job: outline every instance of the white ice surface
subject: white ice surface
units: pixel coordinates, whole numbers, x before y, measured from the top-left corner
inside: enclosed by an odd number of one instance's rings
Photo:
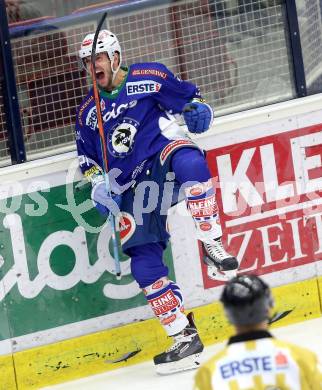
[[[132,390],[136,389],[141,390],[192,390],[194,371],[188,371],[167,376],[160,376],[155,373],[152,361],[147,362],[89,377],[79,380],[43,388],[42,390],[63,390]],[[284,327],[273,329],[272,332],[276,337],[286,341],[292,342],[315,351],[319,356],[322,363],[322,317],[315,319]],[[224,343],[219,343],[206,348],[202,356],[202,362],[208,359],[223,347]]]

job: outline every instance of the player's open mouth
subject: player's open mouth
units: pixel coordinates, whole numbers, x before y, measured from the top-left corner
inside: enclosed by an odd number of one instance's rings
[[[96,76],[97,80],[101,80],[104,79],[105,75],[103,71],[98,71],[97,73],[96,71]]]

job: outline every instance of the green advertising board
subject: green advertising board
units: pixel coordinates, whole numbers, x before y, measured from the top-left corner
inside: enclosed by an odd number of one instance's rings
[[[114,271],[114,263],[109,224],[100,216],[90,201],[90,185],[82,182],[75,182],[68,185],[61,185],[1,200],[0,228],[0,301],[3,308],[2,316],[8,315],[7,321],[0,321],[0,340],[26,335],[111,314],[146,305],[146,301],[130,272],[130,259],[121,253],[122,279],[117,281]],[[170,270],[171,278],[174,279],[173,263],[170,248],[165,251],[165,260]],[[126,323],[128,319],[124,318],[121,322]],[[106,323],[106,329],[111,325]],[[56,340],[45,340],[51,342]]]

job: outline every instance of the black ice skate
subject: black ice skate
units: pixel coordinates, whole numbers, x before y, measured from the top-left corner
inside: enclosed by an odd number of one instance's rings
[[[177,372],[198,368],[200,364],[200,355],[204,348],[199,336],[194,322],[193,313],[189,313],[187,316],[189,323],[183,331],[173,337],[174,339],[174,344],[166,351],[154,357],[154,363],[156,367],[156,372],[162,375],[171,374]]]
[[[239,265],[237,259],[225,251],[220,237],[211,241],[206,242],[202,242],[203,258],[204,263],[207,264],[207,273],[209,277],[214,280],[228,280],[233,277],[236,276],[238,267]]]

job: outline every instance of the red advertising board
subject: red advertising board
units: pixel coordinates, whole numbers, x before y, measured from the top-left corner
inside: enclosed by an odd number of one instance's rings
[[[207,151],[207,158],[213,176],[218,178],[217,197],[224,234],[224,242],[229,252],[237,256],[240,263],[240,272],[253,272],[257,274],[264,274],[292,268],[322,259],[322,124],[255,139]],[[206,265],[202,263],[204,288],[216,287],[220,282],[209,278]]]

